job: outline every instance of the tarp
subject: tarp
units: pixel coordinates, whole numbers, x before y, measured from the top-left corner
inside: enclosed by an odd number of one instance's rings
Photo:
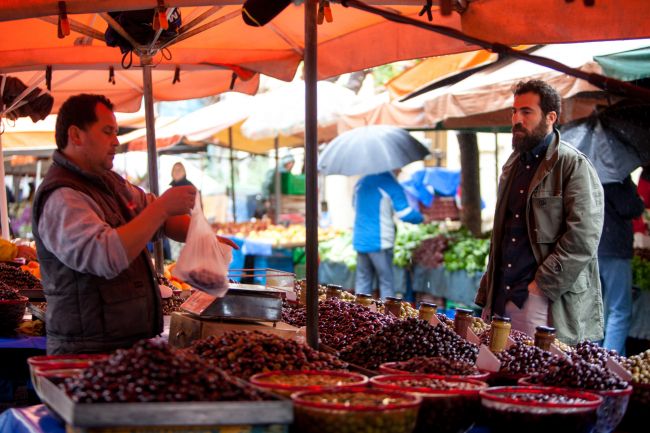
[[[627,51],[606,55],[594,56],[594,60],[600,65],[606,75],[624,81],[632,81],[650,77],[650,47],[640,48],[641,49]]]

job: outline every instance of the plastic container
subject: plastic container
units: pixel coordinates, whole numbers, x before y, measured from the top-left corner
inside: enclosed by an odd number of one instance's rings
[[[363,388],[349,388],[351,389],[316,391],[306,391],[295,393],[291,396],[294,401],[294,430],[303,433],[409,433],[413,431],[422,399],[418,395],[400,392]]]
[[[55,370],[83,369],[87,367],[93,362],[103,360],[108,358],[108,354],[68,354],[64,355],[48,355],[29,357],[27,361],[30,371],[30,375],[32,383],[38,393],[38,381],[37,372],[43,372]]]
[[[426,374],[433,375],[437,377],[447,378],[454,379],[470,379],[482,381],[486,381],[490,376],[490,372],[479,371],[479,372],[475,374],[461,375],[448,375],[440,374],[433,372],[429,372],[425,373],[408,371],[400,368],[399,362],[388,362],[379,365],[379,372],[385,374]]]
[[[306,190],[306,186],[305,175],[301,174],[297,175],[287,172],[283,172],[285,173],[281,173],[281,190],[282,194],[293,195],[305,195]]]
[[[362,386],[368,383],[368,378],[363,374],[340,371],[309,371],[286,370],[284,371],[275,371],[253,375],[249,380],[253,384],[264,389],[281,395],[288,396],[295,392],[312,390],[317,391],[336,387],[337,389]]]
[[[19,299],[11,300],[0,300],[0,335],[15,335],[15,330],[20,324],[23,318],[29,298],[22,295]]]
[[[609,433],[615,430],[622,420],[626,412],[633,389],[632,385],[627,388],[623,389],[599,391],[597,390],[579,390],[596,394],[603,398],[603,403],[598,409],[597,414],[598,418],[593,433]],[[524,385],[540,386],[540,384],[534,384],[529,381],[530,376],[519,379],[519,384]],[[573,390],[572,388],[562,388],[564,389]]]
[[[495,316],[492,317],[490,332],[490,340],[489,347],[492,352],[496,353],[501,352],[506,349],[506,346],[511,328],[511,319],[507,317]]]
[[[620,426],[622,431],[633,433],[645,433],[648,428],[646,424],[650,410],[650,384],[632,382],[633,389],[626,412]]]
[[[488,385],[484,382],[468,379],[457,379],[432,375],[416,374],[390,374],[371,378],[370,383],[379,389],[412,393],[422,398],[422,403],[414,432],[419,433],[435,432],[440,433],[455,433],[469,429],[476,421],[480,406],[480,400],[479,393],[482,389],[486,389]],[[429,386],[419,386],[412,383],[420,381],[425,382],[433,380],[443,382],[453,387],[457,385],[457,389],[436,389]]]
[[[558,388],[530,386],[520,387],[498,387],[486,389],[480,392],[482,412],[482,416],[486,425],[495,431],[506,433],[542,433],[561,432],[584,433],[591,432],[596,423],[598,410],[604,399],[595,393]],[[555,396],[561,399],[576,399],[572,402],[552,401],[522,400],[522,398],[536,395]]]

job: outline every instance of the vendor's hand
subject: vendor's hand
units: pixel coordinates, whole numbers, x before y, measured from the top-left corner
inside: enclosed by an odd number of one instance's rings
[[[17,248],[17,252],[16,257],[19,257],[24,258],[28,260],[37,260],[37,254],[35,249],[25,245],[18,245]]]
[[[190,214],[193,207],[194,207],[196,194],[196,188],[192,186],[179,186],[170,188],[161,195],[157,200],[168,216],[185,215]]]
[[[220,243],[225,244],[233,248],[234,249],[238,250],[240,249],[238,245],[235,242],[228,238],[217,235],[217,239]]]
[[[535,280],[533,280],[528,286],[528,290],[529,294],[532,294],[538,296],[545,296],[544,294],[538,286]]]

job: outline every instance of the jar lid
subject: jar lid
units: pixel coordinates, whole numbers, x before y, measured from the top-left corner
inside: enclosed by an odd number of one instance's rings
[[[372,299],[372,295],[368,294],[356,294],[357,299],[358,298],[367,299]]]
[[[326,287],[327,289],[331,289],[342,290],[342,286],[341,285],[331,284],[327,284]]]
[[[455,308],[456,314],[467,315],[473,315],[473,310],[469,309],[461,308]]]
[[[384,299],[386,303],[386,301],[397,302],[401,303],[402,301],[402,299],[401,298],[393,297],[385,297]]]
[[[556,331],[556,329],[552,327],[544,326],[537,326],[536,329],[536,331],[543,333],[555,333]]]
[[[434,303],[422,302],[420,303],[420,307],[426,307],[433,308],[437,308],[437,304]]]
[[[492,320],[493,321],[499,321],[509,323],[511,322],[511,318],[503,316],[495,315],[493,315]]]

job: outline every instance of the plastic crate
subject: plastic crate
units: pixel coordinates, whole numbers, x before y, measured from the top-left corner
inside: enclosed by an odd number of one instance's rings
[[[281,190],[282,194],[291,195],[305,195],[306,187],[304,174],[294,175],[290,172],[281,173]]]

